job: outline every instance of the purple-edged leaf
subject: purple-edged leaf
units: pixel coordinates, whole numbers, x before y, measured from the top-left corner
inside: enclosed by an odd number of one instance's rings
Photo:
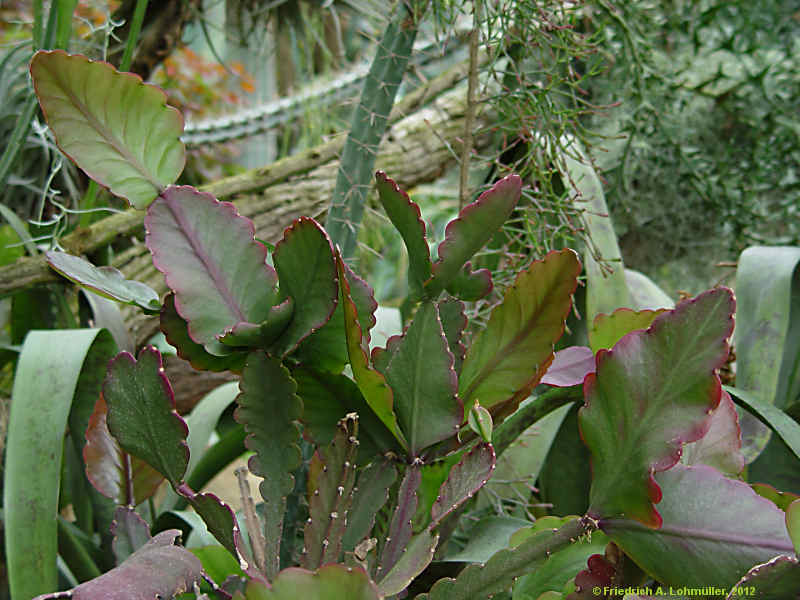
[[[114,513],[114,518],[111,524],[111,532],[113,536],[112,547],[117,564],[121,563],[147,543],[150,538],[150,527],[131,507],[118,506]]]
[[[202,565],[194,555],[182,547],[173,544],[180,534],[180,530],[167,530],[156,535],[117,567],[96,578],[81,584],[69,592],[69,597],[75,600],[151,600],[155,598],[171,598],[178,594],[191,590],[194,583],[200,581],[202,574]],[[64,597],[64,592],[37,596],[35,600],[47,600]]]
[[[447,224],[445,231],[445,239],[438,247],[438,260],[432,265],[432,278],[425,284],[425,293],[430,298],[434,298],[454,280],[465,263],[480,249],[485,245],[508,218],[519,199],[521,193],[522,181],[517,175],[509,175],[498,182],[489,190],[480,195],[478,199],[461,210],[457,218]]]
[[[400,559],[412,536],[412,519],[417,509],[418,499],[417,493],[422,479],[421,467],[415,463],[407,466],[406,471],[397,493],[396,507],[391,520],[386,541],[383,547],[376,575],[378,580],[382,579]]]
[[[49,251],[45,255],[48,263],[58,273],[77,284],[90,290],[106,298],[127,304],[140,307],[149,312],[158,312],[161,307],[158,294],[151,287],[137,281],[127,280],[119,270],[109,266],[98,267],[83,259],[63,252]]]
[[[553,345],[562,335],[566,317],[571,307],[571,296],[576,288],[580,265],[576,255],[571,249],[550,253],[542,261],[536,261],[519,274],[513,286],[508,289],[503,302],[494,309],[486,328],[476,338],[466,354],[459,382],[459,395],[464,402],[467,411],[477,399],[487,409],[504,402],[518,394],[527,396],[527,392],[535,386],[553,355]]]
[[[659,527],[661,517],[653,505],[660,501],[661,492],[652,474],[670,468],[680,459],[682,443],[696,441],[708,431],[710,413],[718,406],[722,389],[715,370],[724,364],[728,354],[728,339],[733,329],[734,297],[728,288],[719,288],[704,293],[657,317],[649,329],[632,332],[621,339],[612,350],[601,350],[596,357],[597,373],[588,375],[584,383],[585,406],[579,412],[580,434],[590,451],[593,476],[589,514],[598,517],[610,517],[622,514],[652,527]]]
[[[436,305],[431,302],[425,302],[418,309],[412,322],[402,337],[385,371],[386,380],[394,392],[395,408],[401,428],[409,443],[409,450],[412,456],[418,456],[423,449],[455,434],[464,418],[463,404],[456,394],[458,386],[457,376],[453,368],[454,358],[448,347]]]
[[[461,504],[469,499],[486,484],[495,468],[496,458],[492,445],[487,443],[480,443],[464,456],[460,462],[453,467],[447,479],[442,486],[438,496],[432,507],[430,528],[436,527],[446,516],[458,508]]]
[[[425,225],[421,217],[419,206],[409,199],[408,195],[391,179],[383,171],[378,171],[376,175],[377,187],[379,198],[389,218],[402,237],[408,252],[409,260],[408,280],[411,293],[416,296],[421,295],[425,282],[431,277],[431,267],[430,250],[427,243]]]
[[[640,567],[656,580],[669,585],[708,586],[730,587],[755,564],[763,563],[777,555],[794,553],[784,522],[784,513],[771,502],[757,495],[746,483],[726,478],[713,468],[702,465],[688,467],[679,464],[654,476],[664,495],[659,507],[663,521],[660,529],[653,529],[633,519],[620,517],[601,519],[600,526]]]
[[[243,367],[247,354],[243,352],[235,352],[224,350],[230,353],[226,356],[219,356],[208,353],[203,345],[197,343],[190,337],[186,321],[177,313],[174,303],[174,293],[170,293],[165,297],[160,316],[160,328],[169,343],[176,349],[179,356],[190,363],[195,369],[216,372],[230,370],[239,373]]]
[[[255,474],[264,478],[259,487],[264,503],[265,537],[268,547],[265,552],[271,566],[267,569],[277,573],[279,551],[288,494],[293,491],[295,482],[292,473],[303,462],[299,445],[300,435],[298,423],[303,411],[302,402],[296,394],[297,386],[284,365],[277,359],[260,352],[253,352],[249,356],[240,381],[241,394],[237,398],[238,406],[235,412],[235,419],[243,425],[247,433],[246,446],[256,454],[249,460],[249,468]]]
[[[735,477],[741,473],[745,465],[745,460],[741,450],[741,435],[738,418],[735,406],[728,393],[723,391],[719,404],[711,416],[709,429],[704,436],[695,442],[684,445],[682,462],[687,465],[703,464],[714,467],[724,474]]]
[[[144,83],[136,74],[118,72],[110,63],[92,61],[81,55],[73,55],[57,50],[37,53],[32,60],[30,70],[43,112],[60,148],[87,174],[116,195],[125,198],[137,209],[143,209],[167,186],[175,181],[183,170],[186,150],[179,138],[183,131],[183,120],[179,111],[166,105],[166,94],[157,87]]]
[[[271,589],[260,583],[250,582],[244,595],[236,594],[234,600],[296,600],[300,598],[304,600],[378,600],[382,598],[374,584],[363,569],[347,567],[343,565],[327,565],[314,572],[299,568],[289,568],[282,570],[272,583]]]
[[[152,254],[154,265],[164,274],[167,284],[175,293],[175,306],[179,315],[187,321],[190,337],[212,354],[224,355],[230,353],[215,337],[241,322],[261,323],[267,318],[276,298],[276,273],[266,262],[266,248],[254,239],[254,225],[249,219],[239,216],[233,204],[216,200],[212,195],[200,192],[189,186],[173,186],[160,195],[149,207],[145,219],[146,243]]]
[[[657,316],[663,313],[668,309],[635,311],[628,308],[620,308],[609,314],[602,313],[597,315],[588,332],[590,347],[595,353],[601,349],[610,349],[625,335],[635,330],[648,328]]]
[[[176,411],[173,393],[163,369],[160,352],[151,346],[141,350],[137,360],[127,352],[120,353],[109,364],[108,373],[103,386],[103,395],[108,405],[107,421],[109,430],[124,451],[145,461],[176,486],[181,482],[187,468],[189,455],[186,439],[188,428]]]
[[[800,499],[800,496],[787,492],[780,492],[773,487],[767,484],[757,483],[752,483],[751,488],[759,495],[770,500],[779,508],[784,511],[787,511],[789,505],[796,500]]]
[[[86,442],[83,452],[87,478],[98,491],[105,496],[112,499],[118,504],[124,504],[128,502],[129,485],[133,492],[133,501],[136,505],[152,496],[165,479],[161,474],[141,459],[130,456],[122,451],[116,439],[111,435],[107,425],[107,405],[101,393],[90,418],[85,434]]]
[[[339,421],[337,432],[330,445],[316,451],[311,460],[308,475],[308,489],[309,516],[304,532],[304,546],[303,565],[307,568],[316,568],[323,564],[338,562],[342,551],[342,541],[353,497],[356,468],[355,460],[358,444],[358,416],[352,413]]]
[[[785,512],[785,518],[787,529],[795,549],[795,554],[800,553],[800,501],[796,500],[788,506]]]
[[[463,302],[454,298],[445,298],[437,303],[444,333],[447,340],[449,349],[454,356],[454,368],[457,373],[460,373],[466,351],[466,347],[463,342],[463,335],[467,325],[467,319],[465,313],[465,306]]]
[[[292,298],[287,298],[282,302],[272,307],[265,321],[259,324],[242,322],[236,325],[218,337],[219,341],[227,346],[269,349],[278,338],[286,329],[292,319],[294,311],[294,302]]]
[[[540,379],[540,383],[556,387],[569,387],[582,384],[586,375],[595,371],[595,361],[594,354],[590,348],[583,346],[572,346],[559,351],[554,354],[553,360],[544,376]]]
[[[454,296],[466,301],[476,301],[488,295],[493,290],[493,284],[490,270],[484,268],[473,271],[471,262],[467,261],[447,286],[447,291]]]
[[[386,597],[398,594],[407,588],[410,583],[431,563],[439,540],[439,533],[433,534],[431,530],[426,529],[412,538],[397,562],[378,584],[378,589],[382,596]]]
[[[725,600],[738,600],[743,597],[753,597],[762,600],[797,600],[800,596],[800,562],[797,557],[781,555],[774,558],[762,564],[754,566],[731,589]]]
[[[382,374],[369,366],[367,344],[358,315],[356,304],[352,298],[350,284],[345,276],[345,266],[341,257],[337,255],[337,264],[342,295],[342,302],[345,332],[348,354],[354,378],[368,405],[377,416],[392,433],[404,449],[408,448],[405,438],[399,427],[393,406],[394,402],[393,393]]]
[[[325,325],[331,317],[337,304],[339,291],[338,274],[331,242],[323,228],[313,218],[301,217],[287,228],[281,241],[277,244],[273,253],[273,260],[280,282],[280,299],[293,298],[295,307],[293,315],[288,327],[276,342],[274,351],[279,354],[285,354],[295,349],[302,340]]]
[[[345,552],[352,551],[358,543],[367,537],[372,530],[377,512],[385,505],[389,495],[389,489],[395,482],[397,475],[397,470],[389,460],[377,460],[359,472],[353,492],[353,499],[347,522],[342,544]]]

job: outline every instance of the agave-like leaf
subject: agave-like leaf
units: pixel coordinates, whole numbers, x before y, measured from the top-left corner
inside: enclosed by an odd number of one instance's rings
[[[135,74],[118,72],[110,63],[92,61],[81,55],[71,55],[59,50],[37,52],[32,61],[30,70],[43,112],[60,148],[92,178],[118,196],[125,198],[137,209],[144,209],[160,193],[177,179],[185,165],[185,149],[180,139],[183,129],[183,119],[179,111],[166,105],[166,94],[154,86],[145,83]]]
[[[459,381],[459,395],[468,411],[476,400],[488,409],[518,395],[525,396],[543,374],[553,357],[553,345],[561,336],[564,330],[564,323],[571,306],[571,296],[576,288],[580,265],[576,255],[571,249],[550,253],[542,261],[536,261],[519,274],[513,286],[509,288],[502,303],[494,309],[486,328],[476,338],[466,354]]]
[[[447,479],[441,487],[439,494],[432,507],[430,528],[436,527],[444,518],[473,496],[486,484],[495,468],[496,458],[492,445],[484,442],[476,445],[471,451],[464,455],[460,462],[453,467]]]
[[[316,571],[310,571],[300,568],[287,568],[280,572],[270,587],[262,583],[250,582],[244,594],[238,593],[234,596],[234,600],[295,600],[299,598],[306,600],[381,600],[382,596],[362,568],[354,567],[347,567],[343,565],[334,564],[324,566]]]
[[[114,513],[114,518],[111,525],[111,533],[113,535],[112,548],[118,565],[147,543],[150,538],[150,527],[135,511],[131,506],[118,506]]]
[[[704,436],[695,442],[687,444],[683,448],[682,462],[687,465],[704,464],[715,468],[724,474],[735,477],[741,473],[745,465],[745,460],[741,450],[741,434],[736,408],[729,394],[724,390],[719,404],[711,416],[709,429]]]
[[[517,175],[509,175],[499,181],[489,190],[480,195],[476,201],[464,207],[456,218],[446,226],[444,241],[438,246],[438,260],[432,265],[432,277],[425,283],[425,292],[428,297],[434,299],[456,278],[463,266],[479,249],[483,247],[508,218],[519,199],[521,193],[522,181]]]
[[[175,293],[175,306],[179,315],[187,321],[189,336],[212,354],[225,355],[231,352],[217,340],[217,335],[241,322],[260,323],[266,320],[275,301],[277,276],[274,269],[266,264],[267,249],[254,239],[254,226],[250,220],[239,216],[233,204],[220,202],[209,194],[200,192],[189,186],[173,186],[164,192],[149,208],[145,217],[146,243],[152,254],[154,264],[165,276],[167,284]]]
[[[119,270],[109,266],[98,267],[83,259],[63,252],[49,251],[45,255],[48,263],[53,269],[68,279],[104,297],[124,303],[140,307],[149,312],[158,312],[161,307],[158,294],[150,287],[140,282],[126,279]]]
[[[635,330],[648,328],[658,315],[663,313],[668,309],[634,311],[628,308],[620,308],[609,314],[602,313],[597,315],[588,331],[589,343],[593,352],[597,352],[602,349],[610,349],[625,335]]]

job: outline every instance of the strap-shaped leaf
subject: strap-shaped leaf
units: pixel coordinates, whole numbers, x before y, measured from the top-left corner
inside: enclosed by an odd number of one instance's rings
[[[166,94],[154,86],[143,83],[139,76],[129,73],[121,73],[108,63],[91,61],[85,57],[58,51],[37,52],[31,63],[31,72],[39,101],[60,148],[87,174],[114,194],[127,199],[134,208],[143,209],[161,192],[178,178],[184,167],[185,149],[180,139],[183,129],[183,119],[179,111],[166,105]]]
[[[389,489],[395,482],[397,475],[397,470],[389,460],[377,460],[359,472],[355,487],[353,491],[353,501],[347,522],[345,534],[343,540],[343,549],[347,552],[353,550],[357,544],[368,536],[374,524],[376,515],[388,500]]]
[[[477,399],[486,409],[506,401],[518,394],[523,394],[534,386],[553,357],[553,345],[561,336],[564,330],[564,322],[571,306],[571,296],[577,286],[577,277],[580,271],[580,264],[575,253],[568,249],[550,253],[541,261],[536,261],[519,274],[513,286],[508,289],[502,303],[494,309],[486,328],[477,337],[467,353],[459,380],[459,395],[463,400],[467,411]]]
[[[282,239],[276,246],[273,255],[273,260],[280,282],[280,301],[290,296],[294,301],[294,312],[287,328],[275,343],[274,352],[284,354],[293,351],[301,341],[322,327],[331,318],[338,301],[339,288],[337,279],[338,275],[331,242],[325,230],[312,218],[301,217],[286,230]]]
[[[432,561],[439,539],[439,533],[434,534],[430,529],[426,529],[412,538],[398,561],[379,583],[378,588],[381,594],[386,597],[402,592]]]
[[[188,428],[176,411],[173,392],[164,372],[160,352],[150,345],[140,351],[137,359],[127,352],[122,352],[109,363],[107,376],[103,386],[103,394],[108,406],[107,424],[109,429],[124,451],[145,461],[168,479],[173,486],[180,485],[188,464],[189,452],[186,442]]]
[[[431,277],[431,267],[430,250],[427,243],[425,225],[421,217],[419,206],[409,199],[408,195],[391,179],[383,171],[379,171],[375,174],[379,198],[387,215],[402,237],[408,252],[409,264],[408,281],[412,295],[419,297],[422,292],[424,284]]]
[[[409,443],[409,450],[412,456],[418,456],[423,449],[455,434],[464,418],[464,407],[457,395],[457,377],[453,368],[454,358],[448,347],[436,304],[426,301],[419,307],[413,321],[398,343],[397,349],[386,368],[385,376],[394,393],[395,407],[401,427]]]
[[[429,298],[434,298],[454,280],[464,265],[477,251],[483,247],[508,218],[519,199],[521,192],[522,180],[516,175],[509,175],[499,181],[489,190],[480,195],[477,200],[461,209],[457,218],[448,223],[445,230],[445,239],[438,247],[438,260],[432,265],[432,278],[426,283],[425,290]]]
[[[314,572],[299,568],[289,568],[282,570],[272,583],[272,587],[268,588],[265,584],[249,582],[245,595],[238,594],[233,597],[237,600],[295,600],[299,598],[306,600],[381,600],[382,597],[363,569],[347,567],[343,565],[327,565]]]
[[[463,503],[469,499],[486,484],[495,468],[496,458],[492,445],[488,443],[479,443],[471,451],[464,455],[460,462],[453,467],[447,479],[441,487],[439,494],[432,507],[430,528],[436,527],[446,516],[454,511]]]
[[[638,565],[656,580],[671,585],[730,587],[754,565],[762,563],[779,554],[792,554],[794,550],[784,522],[784,513],[768,500],[757,495],[746,483],[726,478],[713,468],[702,465],[692,466],[676,465],[670,469],[656,474],[655,479],[664,493],[659,508],[663,521],[660,529],[652,529],[633,519],[617,518],[601,520],[600,526]]]
[[[668,309],[635,311],[628,308],[620,308],[609,314],[602,313],[597,315],[588,331],[589,343],[592,351],[596,352],[602,349],[610,349],[625,335],[635,330],[648,328],[658,315],[664,313]]]
[[[47,251],[46,258],[49,265],[59,273],[68,279],[104,297],[124,303],[140,307],[150,312],[159,311],[161,307],[158,295],[152,288],[140,282],[125,279],[121,272],[112,267],[106,266],[98,267],[83,259],[63,252]]]
[[[593,484],[591,489],[589,514],[599,517],[610,517],[622,514],[657,528],[662,520],[654,506],[662,497],[652,473],[670,468],[679,460],[683,443],[698,440],[709,428],[709,413],[718,405],[721,394],[720,382],[714,371],[723,364],[728,354],[728,339],[733,330],[734,298],[729,288],[719,288],[704,293],[655,319],[649,329],[632,332],[620,340],[611,351],[602,350],[597,354],[597,373],[588,375],[584,383],[585,406],[579,412],[580,433],[592,455]]]
[[[220,202],[209,194],[200,192],[189,186],[172,186],[151,204],[145,217],[146,243],[152,254],[154,265],[164,274],[167,284],[175,293],[175,306],[179,315],[187,321],[190,337],[212,354],[225,355],[231,352],[216,339],[218,335],[241,322],[260,323],[266,320],[275,301],[277,276],[274,270],[266,264],[266,248],[254,239],[254,226],[250,220],[239,216],[233,204]]]
[[[398,490],[395,510],[393,514],[388,533],[380,558],[380,563],[377,569],[377,579],[381,580],[399,560],[412,537],[412,519],[416,511],[418,503],[418,497],[417,493],[422,479],[422,472],[419,464],[410,464],[407,468]]]
[[[264,478],[259,487],[265,506],[265,538],[269,546],[265,552],[270,565],[269,569],[271,573],[277,572],[279,551],[285,509],[288,495],[293,491],[295,482],[292,473],[302,462],[302,455],[298,444],[300,437],[298,421],[302,414],[302,402],[296,394],[297,386],[284,365],[277,359],[260,352],[253,352],[249,356],[243,371],[235,416],[249,434],[246,440],[247,447],[256,452],[248,464],[252,472]]]

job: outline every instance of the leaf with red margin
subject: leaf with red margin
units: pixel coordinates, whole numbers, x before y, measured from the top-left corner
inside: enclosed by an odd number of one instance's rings
[[[798,599],[797,591],[800,587],[800,561],[797,557],[781,555],[774,558],[764,563],[753,567],[733,586],[727,596],[725,600],[738,600],[745,595],[765,600],[779,600]]]
[[[445,230],[445,239],[438,247],[438,261],[432,265],[432,277],[425,283],[425,294],[433,300],[456,278],[465,263],[486,244],[507,219],[520,198],[522,181],[518,175],[509,175],[500,180],[489,190],[480,195],[477,200],[461,209],[457,218],[448,223]]]
[[[379,580],[387,574],[397,562],[405,551],[412,536],[412,519],[417,509],[418,503],[418,492],[422,479],[422,467],[418,464],[412,464],[407,466],[405,474],[398,489],[395,509],[393,514],[385,544],[382,550],[379,564],[376,575]]]
[[[553,344],[563,335],[565,319],[571,307],[571,297],[577,286],[577,279],[581,267],[575,251],[565,249],[548,253],[543,260],[536,261],[518,275],[516,281],[507,291],[502,303],[493,310],[486,328],[478,334],[468,351],[462,367],[459,384],[459,395],[464,402],[465,411],[469,410],[477,399],[483,407],[490,408],[519,395],[525,395],[536,384],[553,357]]]
[[[428,528],[434,528],[449,514],[470,498],[487,483],[495,468],[496,458],[492,445],[488,443],[479,443],[469,452],[451,469],[450,473],[440,489],[439,494],[431,509],[431,522]]]
[[[784,513],[768,500],[756,494],[746,483],[724,477],[714,468],[702,465],[688,467],[678,464],[668,470],[655,474],[656,485],[663,490],[663,499],[658,506],[663,520],[660,529],[653,529],[631,518],[615,517],[600,520],[600,528],[641,568],[657,581],[667,585],[732,587],[753,565],[766,562],[778,554],[793,554],[793,547],[784,522]]]
[[[186,423],[176,412],[173,393],[164,371],[160,353],[152,345],[140,350],[137,360],[128,352],[121,352],[109,363],[107,375],[103,385],[103,395],[108,405],[107,421],[109,430],[124,451],[145,461],[176,486],[181,483],[188,465],[189,451],[186,442],[188,431]]]
[[[467,261],[458,273],[447,286],[447,291],[454,296],[466,301],[476,301],[488,295],[493,290],[493,284],[491,273],[488,269],[484,268],[473,271],[471,262]]]
[[[166,104],[166,95],[160,88],[144,83],[136,74],[119,72],[110,64],[57,50],[36,53],[31,63],[30,71],[40,104],[59,147],[92,178],[118,196],[125,198],[137,209],[143,209],[167,186],[175,181],[183,170],[185,159],[185,148],[180,139],[184,124],[181,112]]]
[[[364,570],[358,567],[347,567],[343,565],[333,564],[324,566],[316,571],[310,571],[295,567],[282,570],[272,583],[271,589],[262,583],[250,582],[244,594],[238,593],[234,596],[234,600],[296,600],[300,598],[307,600],[378,600],[382,598],[377,589]]]
[[[595,372],[595,361],[594,354],[590,348],[583,346],[572,346],[556,352],[552,362],[539,383],[556,387],[570,387],[582,384],[587,374]]]
[[[150,205],[145,217],[146,243],[152,254],[155,267],[164,274],[168,287],[175,292],[175,306],[179,315],[187,321],[189,336],[212,354],[224,356],[231,352],[217,340],[217,336],[241,322],[260,323],[266,320],[276,299],[276,271],[266,264],[267,249],[254,239],[254,224],[248,219],[240,216],[232,203],[220,202],[209,194],[200,192],[189,186],[171,186]]]
[[[379,171],[375,174],[379,198],[389,218],[402,237],[408,252],[409,264],[408,281],[412,295],[420,297],[424,285],[431,275],[431,264],[430,251],[426,238],[426,229],[421,217],[419,206],[409,199],[408,195],[391,179],[383,171]]]
[[[289,297],[294,300],[294,312],[286,330],[282,333],[273,346],[273,353],[283,355],[295,349],[302,340],[321,328],[329,321],[338,302],[339,287],[337,271],[332,244],[325,230],[311,217],[299,217],[284,233],[283,237],[276,245],[273,255],[273,261],[280,283],[280,302]]]
[[[466,347],[463,341],[464,333],[467,326],[467,318],[465,312],[465,306],[463,302],[455,298],[444,298],[436,304],[438,308],[443,330],[447,339],[449,349],[454,356],[454,368],[456,373],[460,373],[466,351]]]
[[[737,411],[729,394],[724,390],[719,404],[711,416],[709,429],[705,435],[695,442],[686,444],[683,450],[682,463],[687,465],[704,464],[715,468],[726,475],[735,477],[741,473],[745,465],[745,458],[741,451],[742,443]]]
[[[667,311],[669,309],[635,311],[628,308],[621,308],[610,314],[601,313],[596,316],[593,323],[588,332],[590,348],[596,353],[601,349],[610,349],[625,335],[632,331],[649,327],[657,316]]]
[[[114,500],[118,504],[128,503],[127,495],[128,477],[132,477],[133,500],[136,505],[152,496],[165,479],[161,474],[141,459],[130,456],[122,451],[116,439],[111,435],[106,423],[107,407],[102,393],[89,420],[85,436],[86,442],[83,451],[87,477],[94,487],[103,495]]]
[[[132,507],[124,506],[117,506],[111,525],[112,547],[116,560],[116,564],[120,564],[132,554],[145,545],[150,538],[150,527],[135,511]]]
[[[722,390],[715,370],[724,364],[728,354],[728,340],[732,332],[735,303],[732,292],[726,288],[718,288],[704,293],[657,317],[649,329],[632,332],[621,339],[612,350],[601,350],[596,356],[597,370],[584,381],[585,406],[579,411],[579,425],[582,438],[590,450],[593,476],[589,514],[600,519],[624,514],[651,527],[659,527],[662,519],[653,505],[661,501],[661,491],[652,473],[669,469],[679,460],[683,443],[696,441],[706,433],[710,425],[709,416],[719,403]]]

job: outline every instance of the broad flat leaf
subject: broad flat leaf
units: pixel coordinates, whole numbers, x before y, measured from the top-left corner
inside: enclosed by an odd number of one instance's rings
[[[69,597],[75,600],[151,600],[155,598],[171,598],[176,595],[191,590],[194,583],[201,580],[202,564],[191,552],[173,543],[181,532],[177,530],[167,530],[156,535],[117,567],[96,578],[81,584],[69,592]],[[64,592],[37,596],[35,600],[47,600],[64,597]]]
[[[142,460],[124,453],[116,439],[112,437],[107,425],[107,405],[102,394],[97,402],[85,433],[86,443],[83,452],[87,478],[98,491],[105,496],[114,500],[117,505],[127,504],[128,485],[132,486],[134,504],[137,505],[152,496],[165,479],[159,472]]]
[[[402,592],[432,561],[439,539],[439,533],[434,534],[427,528],[412,538],[398,561],[378,584],[379,592],[384,596],[390,596]]]
[[[316,568],[323,564],[338,562],[342,551],[342,541],[353,497],[353,490],[355,481],[358,426],[358,416],[352,413],[339,421],[336,434],[328,446],[318,449],[312,457],[308,472],[308,493],[309,517],[305,525],[303,565],[307,568]]]
[[[238,594],[234,596],[234,600],[296,600],[300,597],[304,600],[380,600],[382,597],[363,569],[348,567],[341,565],[327,565],[314,572],[299,568],[289,568],[282,570],[272,583],[271,589],[263,584],[250,582],[244,595]]]
[[[225,331],[222,335],[218,336],[219,341],[227,346],[269,349],[287,328],[293,317],[295,304],[292,298],[287,298],[282,302],[270,308],[267,318],[259,324],[242,322]]]
[[[448,347],[436,305],[426,301],[418,309],[412,322],[398,343],[396,351],[391,358],[385,372],[386,381],[394,392],[394,406],[402,430],[408,441],[410,454],[417,457],[422,450],[431,445],[454,435],[464,419],[464,407],[457,395],[457,376],[453,368],[454,358]]]
[[[437,303],[438,308],[443,330],[448,343],[449,348],[454,357],[454,368],[457,373],[460,373],[466,351],[466,347],[463,341],[463,335],[467,325],[467,319],[465,313],[465,306],[463,302],[454,298],[445,298]]]
[[[295,483],[292,473],[302,463],[302,456],[299,446],[300,435],[298,423],[303,411],[302,402],[296,394],[297,386],[284,365],[277,359],[257,351],[250,354],[242,374],[240,385],[241,393],[237,398],[238,406],[234,414],[237,421],[243,424],[248,434],[245,445],[256,453],[247,463],[252,473],[264,478],[258,488],[264,501],[265,537],[269,547],[264,551],[269,561],[278,561],[281,535],[287,496],[293,491]],[[272,562],[272,567],[277,573],[278,564]]]
[[[103,395],[108,405],[107,425],[110,431],[124,451],[145,461],[170,481],[173,487],[179,485],[183,478],[188,464],[189,453],[186,438],[189,429],[176,411],[172,390],[164,372],[160,354],[153,346],[141,349],[137,360],[127,352],[120,353],[109,364],[107,376],[103,386]]]
[[[439,494],[431,509],[431,522],[429,528],[434,528],[449,514],[470,498],[487,483],[495,468],[496,458],[492,445],[487,443],[479,443],[462,458],[451,470],[447,479],[441,487]]]
[[[280,301],[290,297],[294,300],[294,312],[288,327],[276,342],[274,352],[281,355],[293,351],[302,340],[321,328],[331,317],[337,304],[339,291],[338,276],[331,242],[323,228],[312,218],[300,217],[287,229],[273,251],[273,260],[280,282]]]
[[[419,206],[410,200],[407,194],[391,179],[383,171],[379,171],[375,174],[379,198],[387,215],[401,235],[408,251],[409,263],[408,281],[412,295],[419,297],[422,292],[424,284],[431,277],[431,267],[430,250],[427,243],[425,225],[421,217]]]
[[[442,560],[446,562],[487,562],[493,554],[505,548],[509,547],[512,534],[523,528],[531,525],[530,521],[512,517],[502,516],[489,516],[481,519],[469,532],[469,538],[465,546],[459,552],[445,556]]]
[[[456,297],[466,301],[477,301],[491,293],[493,287],[493,283],[491,273],[488,269],[484,268],[473,271],[471,262],[467,261],[457,274],[451,281],[446,288],[449,293]]]
[[[755,597],[761,600],[798,600],[800,587],[800,562],[797,557],[787,556],[777,556],[763,564],[754,566],[742,579],[734,585],[725,600],[738,600],[743,596]]]
[[[117,564],[121,563],[147,543],[150,539],[150,526],[130,507],[118,506],[115,512],[111,527],[113,538],[112,546]]]
[[[759,495],[772,501],[779,509],[786,511],[791,503],[800,498],[798,495],[786,492],[780,492],[768,484],[752,483],[751,488]]]
[[[343,308],[344,324],[348,355],[354,378],[368,405],[395,437],[404,449],[409,448],[399,426],[394,408],[394,395],[385,378],[381,373],[370,367],[368,357],[367,344],[359,318],[357,310],[357,306],[352,298],[350,285],[345,276],[345,267],[341,256],[336,257],[342,296],[341,303]]]
[[[596,316],[588,332],[590,347],[593,352],[597,352],[602,349],[610,349],[625,335],[636,330],[648,328],[657,316],[663,313],[668,309],[635,311],[628,308],[620,308],[609,314],[601,313]]]
[[[369,535],[375,522],[375,516],[388,500],[390,487],[394,484],[397,476],[397,470],[391,462],[385,459],[375,461],[359,472],[353,492],[353,499],[343,540],[343,550],[347,552],[352,551],[356,545]]]
[[[395,565],[402,555],[412,536],[412,519],[416,511],[418,503],[417,491],[421,482],[421,467],[415,463],[407,466],[405,474],[398,489],[395,509],[391,521],[387,538],[381,554],[379,566],[377,568],[377,579],[380,580]]]
[[[773,430],[793,453],[795,458],[800,459],[800,425],[784,412],[770,403],[764,402],[756,396],[737,388],[725,386],[726,391],[730,392],[745,408],[756,416]]]
[[[216,584],[221,586],[229,577],[233,576],[245,579],[246,575],[241,569],[238,563],[224,547],[217,545],[208,545],[204,546],[191,548],[190,550],[202,563],[205,574],[213,580]],[[198,600],[208,600],[199,595]]]
[[[674,309],[675,303],[669,295],[647,276],[633,269],[625,268],[624,273],[625,280],[630,294],[632,303],[630,307],[638,311],[647,310]]]
[[[789,534],[795,549],[796,555],[800,549],[800,501],[796,500],[791,503],[785,512],[785,517],[787,528]]]
[[[464,402],[465,410],[469,410],[476,400],[486,408],[502,403],[534,386],[553,357],[553,345],[561,336],[564,330],[564,321],[571,307],[571,296],[577,285],[580,264],[573,250],[566,249],[558,252],[550,252],[542,261],[536,261],[519,274],[513,286],[508,289],[503,302],[493,310],[486,328],[478,334],[467,353],[459,380],[459,396]]]
[[[583,346],[571,346],[555,353],[553,360],[544,376],[540,379],[540,383],[556,387],[569,387],[583,383],[585,376],[595,371],[595,365],[594,352],[590,348]]]
[[[592,483],[589,514],[598,517],[609,517],[622,514],[652,527],[658,527],[661,520],[654,505],[660,501],[661,493],[652,473],[668,469],[680,459],[682,443],[699,440],[709,428],[709,415],[719,403],[722,389],[715,370],[724,364],[728,353],[728,339],[733,329],[734,298],[730,289],[719,288],[704,293],[657,317],[649,329],[632,332],[620,340],[612,350],[601,350],[597,355],[597,373],[588,375],[584,383],[585,406],[580,409],[579,422],[581,435],[592,455]]]
[[[45,253],[48,264],[59,273],[68,279],[106,298],[142,308],[149,312],[158,312],[161,307],[158,294],[151,287],[137,281],[127,280],[119,270],[109,266],[98,267],[83,259],[63,252],[49,251]]]
[[[687,444],[683,448],[682,462],[687,465],[704,464],[715,468],[726,475],[736,477],[741,473],[745,465],[744,457],[741,452],[741,436],[736,408],[728,393],[724,390],[719,404],[711,416],[709,429],[704,436],[695,442]]]
[[[172,186],[150,205],[145,218],[146,244],[152,253],[154,266],[164,274],[167,284],[175,293],[175,306],[179,315],[188,322],[188,331],[191,338],[212,354],[224,355],[231,353],[217,339],[217,335],[241,322],[260,323],[266,319],[276,298],[276,273],[266,262],[267,249],[254,239],[254,226],[250,220],[239,216],[233,204],[216,200],[212,195],[200,192],[189,186]]]
[[[431,510],[438,497],[442,486],[447,479],[452,469],[461,459],[466,452],[462,450],[453,453],[441,459],[422,465],[421,472],[421,479],[417,491],[418,505],[413,520],[413,531],[419,531],[430,524],[431,517]]]
[[[145,83],[135,74],[118,72],[110,63],[90,61],[86,57],[57,51],[37,52],[31,63],[31,73],[42,109],[61,149],[88,175],[116,195],[125,198],[137,209],[144,209],[156,196],[177,179],[184,167],[185,149],[179,138],[183,130],[183,120],[179,111],[166,105],[166,94],[154,86]]]
[[[190,363],[196,369],[217,372],[230,370],[236,372],[240,372],[248,355],[244,352],[232,352],[226,356],[219,356],[208,353],[203,345],[197,343],[189,335],[187,322],[175,310],[175,293],[169,293],[165,298],[160,315],[160,328],[169,343],[176,349],[179,356]]]
[[[461,209],[457,218],[448,223],[445,230],[445,239],[438,247],[438,260],[432,265],[432,278],[425,284],[425,293],[432,300],[455,279],[464,264],[479,250],[485,245],[508,218],[519,199],[521,193],[522,181],[517,175],[509,175],[500,180],[489,190],[480,195],[477,200]]]
[[[793,553],[793,547],[786,530],[783,512],[771,502],[757,495],[746,483],[726,478],[713,468],[702,465],[689,467],[678,464],[668,470],[656,474],[655,479],[663,494],[659,509],[663,521],[660,529],[652,529],[637,521],[627,518],[601,519],[600,527],[618,545],[645,571],[656,580],[669,585],[710,586],[729,587],[738,581],[753,565],[763,563],[777,555]]]

